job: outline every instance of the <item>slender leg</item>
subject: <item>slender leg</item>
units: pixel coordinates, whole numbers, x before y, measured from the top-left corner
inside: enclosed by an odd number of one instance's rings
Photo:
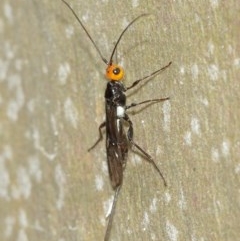
[[[114,198],[112,205],[111,211],[109,217],[107,218],[109,218],[106,231],[104,239],[104,241],[108,241],[110,236],[111,229],[114,215],[117,201],[120,191],[121,187],[121,184],[120,187],[119,185],[115,191]]]
[[[164,98],[156,99],[147,100],[142,102],[137,103],[133,103],[125,107],[127,108],[125,109],[129,109],[136,106],[143,104],[154,102],[159,102],[171,99],[168,97]]]
[[[104,126],[105,128],[106,122],[104,121],[99,127],[99,138],[98,139],[93,146],[88,149],[88,152],[92,150],[94,147],[95,149],[95,147],[103,138],[102,131],[101,130]]]
[[[153,76],[158,74],[163,71],[170,66],[172,62],[169,62],[168,64],[160,69],[155,71],[149,75],[146,76],[133,82],[133,84],[129,87],[126,88],[126,90],[128,90],[132,88],[142,81]]]
[[[164,185],[164,186],[168,186],[167,185],[166,181],[163,175],[160,170],[155,163],[152,157],[146,152],[137,144],[133,141],[133,125],[130,119],[126,113],[124,118],[129,124],[129,128],[127,133],[128,139],[132,145],[134,145],[147,159],[154,167],[159,174],[163,181]]]

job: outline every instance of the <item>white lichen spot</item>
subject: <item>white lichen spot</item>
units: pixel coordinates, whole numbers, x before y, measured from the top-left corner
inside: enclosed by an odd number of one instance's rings
[[[186,67],[182,66],[180,68],[180,74],[183,75],[185,74],[185,68]]]
[[[171,106],[170,101],[164,101],[162,109],[163,109],[163,129],[167,132],[171,131],[170,130],[170,126],[171,118],[170,120],[171,114]]]
[[[66,38],[70,39],[74,33],[74,27],[72,25],[68,25],[65,29],[65,32]]]
[[[235,60],[234,58],[233,64],[234,66],[239,67],[240,67],[240,58],[236,58]]]
[[[208,67],[208,72],[209,76],[212,81],[217,81],[219,76],[219,70],[217,66],[213,64]]]
[[[103,189],[104,184],[103,177],[99,175],[98,174],[95,178],[95,182],[96,190],[98,191],[102,191]]]
[[[187,206],[185,197],[182,189],[180,189],[180,198],[178,202],[178,207],[179,205],[180,209],[185,210]]]
[[[236,174],[240,174],[240,163],[238,163],[235,168],[235,172]]]
[[[220,159],[220,157],[218,149],[213,147],[211,150],[211,159],[214,161],[212,162],[218,163]]]
[[[26,212],[22,209],[20,209],[19,212],[19,216],[18,217],[19,221],[19,225],[24,228],[26,228],[28,226],[28,222]]]
[[[222,154],[225,158],[229,156],[230,154],[230,144],[228,140],[226,140],[222,142],[222,149],[221,147]]]
[[[191,120],[191,129],[194,134],[199,135],[201,134],[201,131],[199,119],[195,117],[194,116]]]
[[[158,145],[156,149],[156,156],[159,156],[163,154],[164,152],[163,148],[159,145]]]
[[[3,146],[3,150],[1,154],[0,152],[0,197],[6,199],[4,200],[9,200],[9,195],[8,190],[10,183],[10,178],[6,164],[7,160],[10,161],[12,160],[12,157],[13,155],[11,146],[7,145],[4,145],[6,146]]]
[[[215,49],[214,45],[210,40],[208,43],[208,53],[209,55],[213,55],[214,53],[214,49]]]
[[[131,157],[131,162],[134,166],[138,165],[142,163],[142,159],[141,156],[137,155],[134,155],[132,159]]]
[[[32,99],[28,101],[27,104],[27,109],[30,113],[34,113],[35,107],[35,101],[36,100]]]
[[[0,60],[0,81],[5,80],[6,78],[9,65],[9,61],[5,61],[1,59]]]
[[[198,79],[199,71],[198,66],[195,62],[195,64],[193,64],[191,68],[192,77],[195,81],[196,80]]]
[[[24,199],[28,199],[30,197],[32,188],[32,185],[29,174],[26,168],[22,166],[20,166],[17,170],[17,185],[12,187],[16,189],[13,189],[13,190],[12,194],[13,198],[18,199],[20,199],[22,196]]]
[[[68,76],[71,71],[69,63],[66,62],[61,64],[60,65],[58,69],[58,78],[61,85],[65,85],[67,81]]]
[[[8,118],[12,121],[17,121],[19,113],[24,104],[25,98],[22,87],[21,79],[19,75],[10,75],[7,82],[8,84],[8,88],[11,93],[13,93],[13,97],[9,100],[9,102],[7,106],[7,114]]]
[[[20,59],[16,59],[14,65],[15,63],[15,67],[17,71],[21,71],[23,67],[24,61]]]
[[[18,233],[16,241],[28,241],[29,240],[27,236],[26,231],[24,229],[20,229]]]
[[[5,159],[12,160],[13,156],[13,151],[11,146],[10,145],[7,145],[3,146],[3,151],[2,155]]]
[[[57,136],[58,136],[59,133],[58,128],[58,123],[54,115],[52,113],[50,117],[51,124],[53,131],[54,135]]]
[[[71,99],[72,98],[67,98],[65,101],[64,106],[64,110],[65,118],[76,130],[78,125],[79,120],[77,108],[74,105]]]
[[[157,203],[158,199],[157,198],[153,198],[153,199],[150,205],[150,209],[149,207],[151,213],[155,213],[157,210]]]
[[[189,131],[187,131],[184,136],[184,141],[186,145],[191,146],[192,144],[192,133]]]
[[[219,0],[210,0],[210,5],[211,3],[212,8],[217,8],[219,5]]]
[[[10,181],[9,174],[5,165],[5,160],[2,159],[0,155],[0,197],[4,198],[5,200],[9,200],[8,189],[8,185],[9,187]]]
[[[9,3],[5,3],[3,7],[5,17],[7,18],[10,23],[13,23],[13,14],[11,5]]]
[[[171,199],[171,196],[169,192],[165,192],[164,195],[164,199],[167,204],[170,203]]]
[[[144,214],[143,219],[141,223],[143,231],[146,231],[150,223],[149,216],[147,212],[144,212]]]
[[[34,127],[32,136],[35,149],[40,151],[48,160],[53,161],[55,158],[57,154],[56,150],[55,149],[53,153],[51,153],[47,152],[44,147],[44,146],[41,145],[40,140],[40,136],[39,131],[35,128]]]
[[[132,0],[132,7],[135,8],[139,6],[139,1],[137,0]]]
[[[15,47],[8,42],[5,42],[4,45],[4,49],[5,55],[8,60],[11,60],[15,57],[16,47]]]
[[[44,74],[48,74],[49,70],[48,72],[48,67],[45,65],[42,66],[42,71]]]
[[[108,168],[106,160],[105,162],[101,162],[101,171],[106,175],[108,175]]]
[[[37,183],[40,183],[42,180],[42,171],[40,167],[40,162],[37,156],[30,156],[28,159],[28,167],[30,176],[34,178]]]
[[[82,20],[85,22],[87,22],[89,18],[89,12],[84,12],[86,13],[82,15]]]
[[[64,193],[65,188],[66,180],[65,174],[60,164],[58,164],[55,168],[55,181],[58,186],[59,191],[58,196],[58,200],[56,202],[57,209],[61,210],[64,204],[65,192]]]
[[[167,220],[166,225],[166,231],[170,240],[172,241],[176,241],[178,240],[178,236],[179,232],[174,225],[170,223],[171,222]]]
[[[56,241],[67,241],[63,238],[60,238]]]
[[[9,238],[13,233],[14,226],[16,222],[16,221],[15,217],[11,216],[7,216],[5,219],[5,223],[4,234],[6,238]]]
[[[0,18],[0,33],[3,34],[4,32],[5,24],[3,20],[3,19]]]
[[[209,102],[207,98],[201,97],[200,96],[199,100],[204,106],[208,107],[209,106]]]

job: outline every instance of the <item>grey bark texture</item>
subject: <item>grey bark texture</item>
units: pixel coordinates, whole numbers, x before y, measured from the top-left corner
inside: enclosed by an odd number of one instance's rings
[[[134,18],[143,13],[152,14],[135,23],[124,36],[117,50],[117,61],[124,66],[126,73],[125,83],[128,87],[133,81],[150,73],[173,61],[171,67],[150,81],[146,81],[129,94],[128,104],[154,98],[171,97],[169,101],[151,105],[147,108],[137,108],[129,112],[134,125],[135,141],[151,155],[169,183],[166,189],[152,166],[134,150],[130,152],[124,175],[124,181],[117,205],[111,236],[111,241],[152,241],[237,241],[240,235],[240,82],[240,0],[225,1],[215,0],[194,1],[142,0],[102,1],[68,0],[105,56],[109,58],[114,43],[125,26]],[[105,67],[95,49],[69,10],[60,0],[23,0],[15,1],[5,0],[0,2],[0,200],[0,240],[33,241],[68,241],[72,240],[81,241],[103,240],[106,227],[106,218],[113,196],[107,172],[105,144],[103,140],[90,154],[86,151],[98,137],[98,127],[104,119],[104,93],[106,82],[104,75]]]

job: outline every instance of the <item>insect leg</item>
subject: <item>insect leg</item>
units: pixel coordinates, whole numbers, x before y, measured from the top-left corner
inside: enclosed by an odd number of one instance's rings
[[[92,150],[94,147],[95,149],[95,147],[103,138],[102,131],[101,130],[104,126],[105,128],[106,122],[104,121],[99,127],[99,138],[98,139],[93,146],[88,149],[88,152]]]
[[[130,119],[126,113],[124,119],[128,122],[129,126],[128,132],[127,133],[128,139],[132,145],[134,145],[147,159],[154,167],[159,174],[162,179],[165,186],[167,186],[166,180],[165,179],[159,168],[157,166],[152,157],[146,152],[137,144],[133,141],[133,125]]]
[[[164,98],[156,99],[147,100],[142,102],[136,103],[132,103],[129,105],[125,107],[125,109],[129,109],[136,106],[143,104],[154,102],[159,102],[171,99],[168,97]]]
[[[133,82],[134,83],[130,86],[125,89],[128,90],[132,88],[142,81],[146,79],[150,78],[158,74],[163,71],[170,66],[172,62],[169,62],[168,64],[160,69],[155,71],[149,75],[146,76]]]
[[[115,191],[114,197],[112,205],[110,214],[108,218],[109,218],[108,221],[107,227],[104,239],[104,241],[108,241],[110,236],[111,229],[114,215],[117,201],[120,191],[121,187],[121,186],[120,184]]]

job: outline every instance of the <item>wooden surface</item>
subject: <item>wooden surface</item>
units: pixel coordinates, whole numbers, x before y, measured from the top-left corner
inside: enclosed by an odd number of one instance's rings
[[[168,187],[164,188],[163,183],[151,165],[135,152],[130,153],[113,225],[111,241],[144,241],[148,240],[179,241],[237,241],[240,235],[240,110],[239,106],[240,100],[240,31],[240,4],[238,0],[222,1],[212,0],[208,1],[128,0],[118,1],[68,0],[105,56],[109,57],[115,41],[125,26],[135,17],[143,13],[153,14],[137,22],[124,36],[118,48],[118,60],[126,69],[126,85],[172,61],[172,66],[163,73],[139,88],[129,98],[129,103],[154,98],[171,96],[171,101],[152,105],[141,111],[137,108],[131,117],[135,130],[135,141],[151,154],[167,180]],[[0,2],[0,207],[0,240],[34,241],[51,240],[66,241],[72,240],[83,241],[103,240],[106,227],[105,220],[113,195],[108,178],[104,140],[90,153],[86,152],[98,136],[98,127],[104,118],[104,91],[106,83],[103,75],[105,67],[89,40],[71,13],[61,1],[20,0],[16,1],[5,0]]]

